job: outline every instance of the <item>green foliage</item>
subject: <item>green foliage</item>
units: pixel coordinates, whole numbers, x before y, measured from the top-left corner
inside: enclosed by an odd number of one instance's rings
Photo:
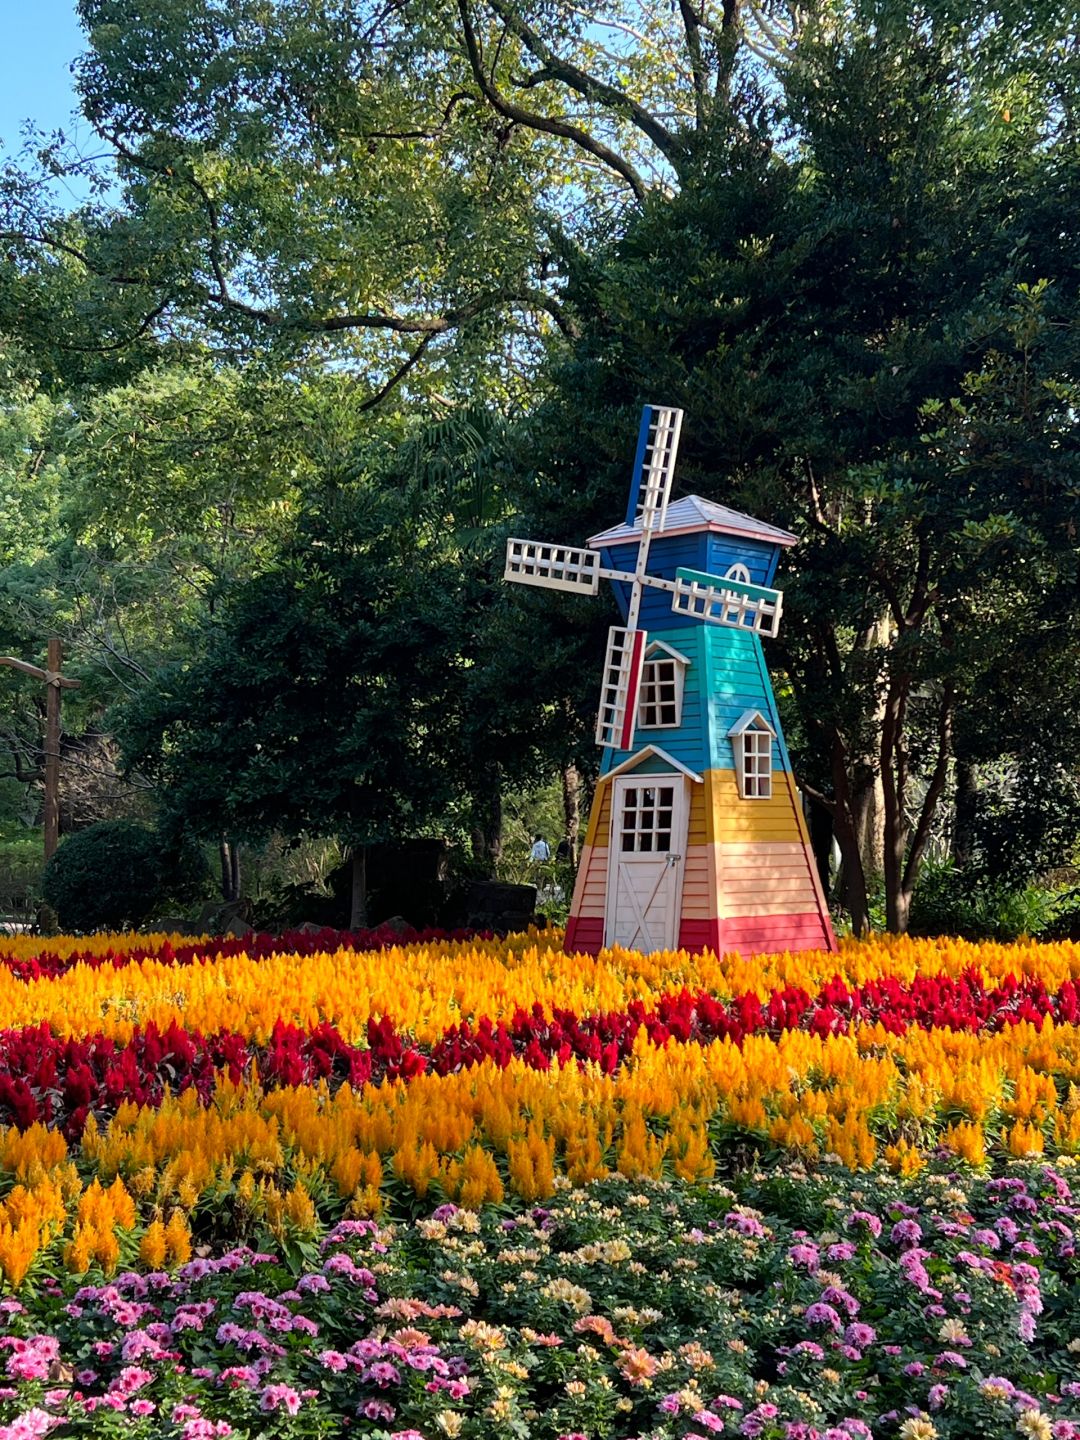
[[[1020,888],[1004,879],[993,882],[956,868],[950,863],[927,862],[916,888],[911,911],[910,933],[918,935],[950,935],[972,940],[1014,941],[1023,936],[1043,937],[1055,922],[1059,911],[1058,899],[1052,891],[1034,884]]]
[[[799,713],[797,771],[831,804],[849,883],[864,875],[856,815],[876,774],[885,784],[888,925],[900,930],[945,788],[954,732],[1021,733],[1030,749],[1071,729],[1080,705],[1074,613],[1080,555],[1075,519],[1080,474],[1077,291],[1080,251],[1069,215],[1080,187],[1075,147],[1058,132],[1053,89],[1036,84],[1021,117],[1005,116],[998,100],[1003,76],[981,73],[974,26],[896,6],[857,9],[846,24],[813,26],[768,98],[751,91],[711,133],[709,161],[674,196],[649,202],[618,244],[577,266],[568,291],[583,337],[556,373],[557,395],[536,419],[533,446],[551,487],[538,506],[544,533],[567,539],[616,512],[625,484],[625,447],[638,403],[659,396],[688,410],[678,486],[768,517],[800,535],[785,575],[785,631],[769,658],[785,670]],[[865,893],[847,897],[865,916]]]
[[[132,821],[102,821],[66,839],[43,871],[42,892],[46,903],[55,910],[64,929],[76,933],[137,927],[167,900],[185,900],[198,893],[206,878],[205,864],[196,848],[185,845],[166,846],[156,832]]]
[[[1057,763],[1047,763],[1037,752],[1019,761],[1000,763],[988,771],[977,796],[972,828],[973,860],[979,871],[995,882],[1020,880],[1073,864],[1080,849],[1080,782],[1077,772]]]
[[[868,913],[858,818],[878,775],[886,782],[887,923],[901,929],[955,752],[973,765],[1023,755],[1040,776],[1075,765],[1080,728],[1077,639],[1080,358],[1076,69],[1071,8],[865,0],[843,9],[720,3],[649,9],[629,0],[584,6],[492,0],[360,12],[350,3],[80,0],[89,49],[77,68],[83,110],[105,164],[92,202],[66,213],[43,180],[81,162],[58,136],[0,175],[0,648],[35,659],[56,629],[84,687],[65,702],[69,731],[115,716],[132,766],[153,782],[170,824],[196,823],[205,835],[380,837],[435,829],[498,835],[500,792],[532,789],[570,762],[595,770],[590,722],[608,609],[499,585],[505,529],[577,541],[621,512],[637,409],[643,399],[682,404],[689,413],[677,484],[789,525],[802,540],[787,570],[785,636],[770,652],[791,702],[798,774],[832,806],[856,926]],[[1012,818],[988,808],[979,845],[995,875],[1061,844],[1066,819],[1011,800]],[[0,687],[0,743],[21,783],[34,784],[40,757],[40,692],[8,675]]]

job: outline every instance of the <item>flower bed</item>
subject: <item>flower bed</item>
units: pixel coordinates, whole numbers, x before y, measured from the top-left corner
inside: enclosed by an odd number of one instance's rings
[[[1080,1363],[1075,1288],[1079,1210],[1064,1174],[1029,1165],[992,1181],[937,1174],[907,1183],[875,1175],[872,1184],[832,1166],[815,1179],[797,1170],[743,1175],[734,1187],[611,1180],[509,1216],[440,1207],[430,1219],[392,1226],[348,1220],[283,1261],[246,1247],[147,1274],[128,1272],[78,1287],[47,1285],[27,1302],[2,1301],[3,1407],[23,1414],[23,1433],[171,1436],[352,1434],[407,1437],[648,1437],[689,1440],[721,1434],[827,1440],[899,1435],[907,1440],[1015,1434],[1069,1440],[1079,1436]]]
[[[167,1092],[181,1093],[192,1087],[206,1103],[222,1070],[234,1084],[257,1073],[265,1086],[312,1084],[321,1080],[355,1086],[431,1072],[443,1076],[490,1060],[503,1069],[517,1058],[538,1071],[577,1060],[611,1074],[631,1059],[639,1032],[654,1046],[730,1040],[739,1047],[752,1034],[775,1038],[792,1029],[823,1037],[860,1033],[860,1027],[880,1026],[891,1036],[904,1036],[911,1028],[990,1033],[1029,1022],[1038,1031],[1045,1020],[1073,1027],[1080,1019],[1080,985],[1067,979],[1055,995],[1039,979],[1010,977],[991,987],[974,968],[957,976],[917,976],[909,985],[888,977],[848,988],[837,976],[815,998],[794,985],[773,992],[764,1002],[752,991],[722,1002],[706,992],[661,995],[653,1009],[638,999],[621,1011],[581,1015],[555,1006],[549,1016],[540,1005],[494,1022],[488,1015],[451,1025],[431,1046],[421,1046],[386,1017],[367,1020],[366,1044],[351,1044],[326,1020],[309,1032],[278,1020],[264,1044],[238,1032],[201,1033],[173,1022],[164,1030],[134,1025],[126,1044],[101,1031],[77,1040],[56,1035],[46,1024],[0,1032],[0,1122],[25,1128],[38,1121],[59,1126],[69,1138],[78,1138],[89,1114],[110,1115],[121,1100],[159,1106]]]
[[[677,1437],[730,1433],[802,1440],[1016,1434],[1071,1440],[1080,1384],[1072,1166],[1080,1152],[1080,947],[889,941],[845,945],[838,956],[562,955],[558,936],[399,938],[327,934],[227,942],[115,936],[54,944],[45,956],[21,941],[0,957],[0,1250],[1,1304],[0,1440],[39,1433],[254,1434]]]

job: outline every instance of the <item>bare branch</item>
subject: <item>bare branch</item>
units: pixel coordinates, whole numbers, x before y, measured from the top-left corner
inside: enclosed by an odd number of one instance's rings
[[[955,688],[951,682],[944,686],[938,724],[938,751],[934,768],[923,802],[909,849],[903,873],[903,891],[908,894],[912,892],[929,838],[932,824],[937,808],[945,789],[952,750],[952,740],[955,699]]]
[[[531,28],[518,11],[505,7],[501,0],[491,0],[492,8],[535,57],[558,79],[589,101],[625,114],[637,128],[649,138],[673,165],[686,159],[687,145],[662,125],[651,112],[625,92],[583,70],[572,62],[555,54],[537,32]]]
[[[697,127],[700,131],[704,126],[705,119],[707,78],[703,58],[700,35],[700,20],[689,0],[679,0],[679,9],[683,24],[687,45],[687,49],[691,62],[695,104],[695,118]]]
[[[576,125],[524,109],[503,96],[485,71],[481,50],[473,28],[466,0],[457,0],[468,58],[477,84],[492,107],[507,118],[534,130],[555,135],[569,140],[604,163],[625,180],[639,201],[643,201],[647,192],[644,181],[633,166],[609,147]]]

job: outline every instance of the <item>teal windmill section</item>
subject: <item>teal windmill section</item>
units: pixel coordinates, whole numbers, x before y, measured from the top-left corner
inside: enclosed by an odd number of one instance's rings
[[[633,748],[628,751],[605,750],[600,773],[604,774],[624,763],[632,755],[652,745],[697,774],[710,769],[735,769],[735,758],[728,732],[748,709],[761,712],[778,735],[776,769],[791,770],[761,641],[754,634],[699,622],[691,627],[649,632],[649,643],[662,642],[688,659],[685,675],[681,724],[675,728],[636,728]],[[668,768],[663,760],[651,755],[640,763],[641,774],[661,773]]]
[[[631,751],[605,751],[600,774],[606,773],[646,747],[653,745],[699,775],[708,766],[710,749],[708,734],[708,700],[704,684],[706,670],[704,626],[699,622],[692,626],[663,631],[649,631],[648,645],[661,641],[690,661],[685,671],[681,725],[675,728],[636,728]],[[650,758],[641,762],[641,773],[660,773],[666,768],[663,762]]]
[[[778,712],[761,639],[754,634],[718,626],[703,626],[704,670],[707,695],[709,748],[708,768],[731,769],[735,768],[735,758],[729,731],[748,709],[759,711],[767,720],[778,736],[776,768],[791,771],[790,761],[782,734]]]

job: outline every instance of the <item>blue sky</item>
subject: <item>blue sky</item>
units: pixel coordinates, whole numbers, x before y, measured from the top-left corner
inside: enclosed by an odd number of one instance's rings
[[[84,37],[77,21],[74,0],[0,0],[0,156],[11,157],[22,145],[22,125],[28,119],[50,132],[60,129],[77,136],[86,136],[85,123],[71,123],[76,106],[70,64],[85,48]]]

